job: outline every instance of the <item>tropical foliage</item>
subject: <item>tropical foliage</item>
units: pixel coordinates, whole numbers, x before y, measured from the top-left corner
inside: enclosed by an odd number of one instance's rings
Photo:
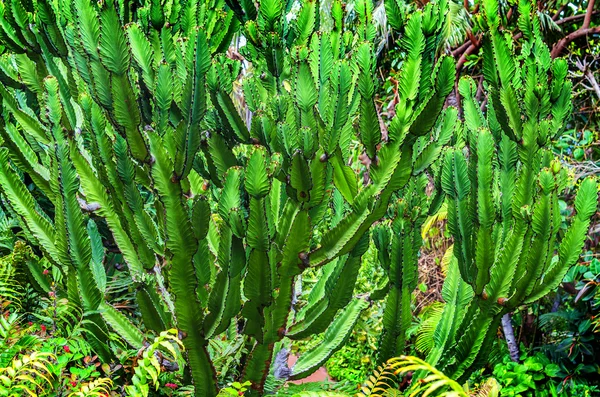
[[[448,0],[417,6],[393,0],[378,4],[365,0],[351,2],[210,0],[106,0],[0,1],[0,186],[2,211],[0,215],[0,288],[2,299],[0,374],[3,395],[288,395],[292,384],[322,370],[338,352],[350,352],[360,328],[373,345],[361,374],[372,372],[361,392],[376,395],[496,395],[501,384],[490,378],[471,388],[468,379],[495,361],[489,352],[502,350],[497,335],[501,318],[509,348],[514,352],[510,314],[536,304],[573,274],[597,209],[598,187],[595,177],[575,175],[557,157],[553,144],[570,124],[573,90],[567,61],[557,56],[575,39],[566,37],[550,49],[544,35],[548,22],[528,0],[519,1],[510,11],[517,17],[518,43],[507,32],[503,3],[485,0],[476,19],[481,64],[470,64],[483,78],[459,77],[465,60],[456,61],[447,48],[458,43],[470,19]],[[432,238],[444,239],[444,229],[454,245],[432,261],[441,276],[435,304],[421,312],[414,290],[429,291],[422,279],[422,261]],[[583,272],[578,299],[594,302],[596,265]],[[382,86],[394,85],[391,103],[382,111]],[[381,72],[389,57],[394,57],[394,73]],[[340,383],[326,393],[344,394],[347,385]],[[585,13],[584,24],[596,34]],[[425,359],[409,356],[419,351]]]

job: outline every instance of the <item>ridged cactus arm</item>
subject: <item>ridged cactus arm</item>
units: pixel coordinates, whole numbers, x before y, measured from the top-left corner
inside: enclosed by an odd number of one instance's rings
[[[368,303],[364,300],[359,298],[354,298],[347,306],[338,313],[325,332],[324,339],[318,346],[313,349],[309,350],[300,356],[292,369],[291,379],[301,379],[309,375],[325,364],[328,359],[338,350],[339,350],[348,339],[363,310],[368,307]]]
[[[473,98],[473,85],[470,80],[462,80],[459,87],[465,99],[465,123],[468,133],[465,143],[470,154],[468,159],[458,149],[445,155],[441,184],[448,200],[450,230],[455,240],[454,253],[463,280],[474,287],[473,297],[453,339],[445,342],[445,353],[432,355],[431,359],[442,363],[445,372],[464,380],[486,361],[486,351],[493,341],[501,317],[515,308],[540,298],[556,287],[579,256],[591,217],[597,206],[598,186],[594,177],[581,180],[575,203],[575,214],[567,231],[561,239],[558,198],[566,187],[567,173],[549,151],[550,141],[561,131],[565,113],[570,107],[562,93],[571,86],[566,82],[562,62],[552,64],[547,48],[540,39],[539,23],[532,23],[533,7],[520,6],[521,11],[532,13],[527,17],[521,17],[522,24],[531,23],[528,44],[520,54],[509,48],[505,38],[498,30],[497,2],[490,0],[484,3],[491,44],[484,45],[484,75],[490,91],[487,120],[483,119]],[[460,215],[464,205],[465,214],[475,213],[474,219]],[[560,115],[561,121],[554,123],[555,114]],[[469,235],[476,236],[472,242],[466,239]],[[438,353],[443,345],[433,349]]]
[[[0,9],[2,11],[1,15],[0,32],[0,36],[5,43],[6,41],[6,47],[10,49],[13,52],[18,53],[22,53],[26,49],[24,49],[26,41],[22,37],[19,31],[15,31],[12,27],[7,19],[12,17],[12,10],[9,4],[3,3]]]
[[[358,89],[360,96],[359,128],[361,141],[363,144],[367,155],[371,160],[375,160],[376,148],[381,139],[380,122],[375,108],[374,97],[374,84],[373,77],[375,73],[374,57],[372,53],[372,46],[368,43],[364,43],[357,49],[357,62],[360,72],[358,82]]]
[[[143,273],[144,267],[140,261],[133,243],[127,233],[109,195],[103,187],[102,183],[95,174],[92,166],[79,151],[75,144],[71,142],[71,158],[80,178],[81,184],[84,191],[87,202],[92,203],[97,203],[99,207],[96,212],[106,219],[107,223],[113,234],[115,241],[124,257],[129,269],[131,275],[134,280]]]
[[[143,84],[145,85],[147,89],[152,89],[155,85],[156,73],[154,65],[154,53],[150,42],[142,30],[139,23],[132,23],[127,26],[127,35],[131,50],[131,54],[135,62],[136,68],[141,74]]]
[[[218,262],[221,267],[221,271],[217,274],[214,286],[209,298],[208,305],[209,313],[206,317],[204,325],[204,332],[210,337],[217,335],[225,331],[230,324],[231,320],[237,315],[241,307],[241,281],[242,275],[246,267],[246,258],[242,239],[236,236],[228,226],[222,226],[219,245]]]
[[[134,225],[129,224],[130,228],[136,227],[142,240],[138,246],[138,252],[143,250],[150,252],[144,254],[144,258],[149,258],[145,262],[153,266],[155,261],[154,255],[162,252],[162,242],[159,237],[156,225],[152,220],[144,205],[144,200],[136,184],[135,173],[135,166],[127,154],[127,146],[125,140],[121,137],[117,135],[114,148],[117,170],[122,186],[123,193],[125,204],[129,209]]]
[[[263,343],[263,334],[266,321],[264,314],[264,309],[273,303],[273,295],[274,275],[271,269],[268,255],[272,235],[269,231],[268,222],[268,199],[271,189],[271,183],[267,161],[266,149],[257,145],[249,158],[245,175],[245,188],[250,196],[250,210],[246,240],[251,249],[249,253],[247,274],[244,279],[244,295],[247,300],[244,305],[242,313],[247,320],[245,327],[245,333],[254,337],[259,343]],[[274,190],[273,195],[277,195],[277,190]]]
[[[157,67],[156,76],[156,81],[154,86],[155,94],[155,105],[154,122],[156,131],[160,134],[164,134],[167,130],[169,125],[170,109],[174,95],[174,83],[172,79],[170,67],[165,62],[161,62]]]
[[[373,203],[368,202],[371,198],[370,192],[374,189],[365,189],[355,200],[353,205],[354,211],[350,213],[343,219],[322,239],[320,247],[313,251],[308,256],[310,265],[316,267],[321,266],[340,256],[349,252],[376,220],[380,219],[385,213],[386,207],[380,200]]]
[[[465,127],[475,136],[478,130],[483,127],[487,127],[487,122],[481,109],[475,98],[477,86],[474,80],[470,77],[462,77],[458,83],[459,92],[462,98],[464,123]]]
[[[327,276],[322,288],[323,294],[318,300],[315,296],[315,300],[309,299],[315,304],[310,304],[297,315],[301,320],[291,325],[286,332],[286,336],[291,339],[302,339],[306,337],[324,332],[331,323],[338,311],[346,307],[353,298],[353,292],[356,282],[361,264],[361,259],[368,246],[369,235],[365,234],[362,239],[352,251],[348,254],[339,258]]]
[[[435,64],[434,73],[436,77],[433,87],[433,91],[429,98],[421,105],[417,109],[417,115],[412,122],[410,130],[410,134],[416,137],[427,134],[436,123],[437,117],[431,115],[439,115],[444,105],[446,98],[452,90],[454,83],[455,64],[453,58],[449,56],[444,56]]]
[[[78,10],[80,16],[75,20],[78,32],[78,37],[83,51],[89,56],[91,61],[99,60],[99,52],[98,45],[100,41],[100,23],[97,10],[91,2],[84,0],[73,0],[71,3],[71,9],[74,11]]]
[[[49,180],[50,178],[50,173],[46,166],[40,163],[38,155],[32,146],[25,138],[15,125],[11,123],[2,123],[0,126],[0,135],[3,141],[3,145],[9,149],[9,154],[10,158],[17,166],[20,169],[27,173],[38,188],[51,200],[53,199],[53,194],[50,188]]]
[[[47,45],[39,36],[39,32],[36,31],[35,33],[41,49],[42,59],[39,60],[44,62],[49,72],[54,78],[58,80],[58,87],[60,99],[65,105],[64,109],[63,109],[65,116],[61,123],[67,129],[71,130],[75,129],[77,122],[75,111],[75,107],[71,106],[70,100],[77,95],[77,91],[72,83],[73,81],[70,79],[69,68],[61,69],[58,64]]]
[[[138,189],[134,182],[135,176],[135,166],[129,157],[126,141],[115,133],[99,105],[92,101],[88,95],[81,95],[80,100],[84,116],[84,126],[83,130],[89,134],[89,148],[94,170],[99,181],[106,186],[108,194],[106,198],[113,208],[118,208],[122,216],[120,224],[134,245],[140,261],[147,268],[152,268],[155,263],[155,253],[160,243],[158,239],[151,240],[156,233],[152,231],[152,226],[145,211],[137,212],[136,208],[142,208]],[[79,145],[80,152],[85,153],[85,149]]]
[[[532,289],[530,286],[527,291],[532,290],[529,296],[526,297],[526,303],[535,301],[542,297],[555,288],[561,282],[569,268],[577,261],[588,231],[591,217],[597,211],[598,193],[598,184],[596,180],[592,178],[587,178],[581,182],[575,201],[575,208],[576,214],[568,230],[559,245],[558,252],[558,260],[546,262],[546,266],[543,270],[543,275],[538,277]]]
[[[271,305],[273,301],[273,280],[270,269],[267,253],[258,249],[254,249],[250,253],[248,261],[248,271],[244,281],[244,295],[248,300],[244,305],[242,313],[247,320],[245,327],[245,333],[255,338],[259,344],[263,342],[264,329],[266,320],[264,314],[265,308]]]
[[[0,97],[2,98],[4,107],[11,113],[19,125],[23,126],[36,140],[45,145],[49,144],[51,140],[49,132],[44,128],[40,122],[22,110],[16,100],[9,92],[3,84],[0,84]]]
[[[375,242],[389,281],[389,290],[383,315],[383,329],[379,344],[378,361],[383,362],[404,352],[406,340],[406,332],[410,326],[412,315],[411,307],[412,299],[412,293],[417,286],[418,278],[418,253],[422,244],[421,229],[428,212],[430,201],[424,193],[428,178],[421,174],[419,178],[411,179],[401,198],[390,207],[393,214],[390,224],[383,224],[377,228]]]
[[[303,318],[309,322],[303,326],[298,323],[290,327],[287,336],[294,339],[324,332],[324,341],[318,345],[306,351],[298,360],[292,369],[291,378],[298,379],[307,376],[323,365],[336,351],[340,349],[349,336],[361,313],[369,305],[363,298],[353,297],[353,292],[361,262],[361,258],[368,248],[370,234],[366,233],[347,256],[340,259],[325,283],[323,290],[324,297],[315,307],[316,311],[308,309]],[[326,303],[324,308],[319,307],[321,302]],[[298,332],[294,334],[294,327],[299,327]]]
[[[501,197],[499,208],[499,214],[502,220],[501,233],[498,243],[502,244],[508,233],[512,216],[512,200],[515,189],[517,170],[517,164],[518,156],[516,143],[507,136],[503,134],[501,140],[498,145],[498,163],[499,169],[497,172],[498,176],[498,190]]]
[[[206,349],[207,342],[202,330],[204,315],[195,291],[198,287],[192,258],[195,251],[189,247],[197,244],[190,220],[187,207],[182,200],[183,196],[180,184],[172,181],[174,165],[167,155],[161,138],[154,133],[150,137],[151,151],[156,159],[152,167],[152,177],[166,214],[167,247],[170,257],[169,284],[174,296],[175,314],[178,328],[184,335],[183,343],[186,348],[186,354],[189,361],[197,396],[212,396],[216,394],[216,376]]]
[[[516,272],[517,281],[513,285],[514,291],[509,292],[511,297],[508,303],[519,302],[530,293],[534,285],[534,280],[540,278],[544,269],[552,260],[557,231],[560,226],[560,212],[558,204],[558,192],[560,184],[558,180],[561,175],[555,175],[548,169],[543,169],[539,174],[539,193],[536,198],[531,215],[531,226],[526,241],[530,243],[524,247],[523,257]]]
[[[454,238],[454,253],[458,261],[459,269],[464,280],[470,284],[474,282],[474,264],[472,258],[473,235],[472,231],[473,227],[472,221],[468,213],[469,207],[469,195],[471,184],[468,175],[467,163],[463,153],[457,150],[450,150],[445,154],[442,173],[442,187],[444,192],[448,197],[448,223],[449,229]]]
[[[274,344],[283,338],[288,321],[292,303],[294,278],[302,272],[302,268],[306,266],[303,262],[309,247],[311,220],[306,210],[301,210],[297,204],[292,204],[292,200],[288,199],[278,230],[278,234],[275,238],[275,245],[270,249],[279,251],[274,253],[276,262],[272,264],[273,285],[278,286],[279,290],[272,303],[264,309],[265,324],[262,338],[262,342],[257,343],[250,354],[244,370],[244,378],[253,383],[253,389],[257,393],[261,392],[268,374],[273,354]]]
[[[105,218],[117,245],[123,254],[133,280],[136,284],[136,299],[146,326],[158,332],[165,329],[171,321],[164,311],[161,301],[157,295],[154,283],[145,277],[141,267],[152,268],[155,262],[155,257],[150,244],[156,244],[160,242],[158,238],[150,242],[150,236],[156,233],[155,227],[140,203],[139,191],[130,179],[132,170],[131,165],[122,157],[114,165],[112,155],[112,149],[103,132],[96,130],[96,135],[92,134],[97,140],[103,161],[96,165],[99,176],[91,172],[86,175],[79,173],[85,193],[85,199],[89,201],[91,205],[100,205],[96,212],[100,214],[106,214]],[[84,159],[76,145],[73,141],[71,155],[74,164],[84,168],[88,171],[92,168]],[[118,137],[115,147],[115,156],[126,156],[126,149],[123,138]],[[109,180],[114,181],[109,189],[110,195],[98,188],[102,185],[101,180],[111,174]],[[93,112],[93,124],[98,125],[100,115]],[[117,215],[113,208],[119,208],[124,218]],[[154,252],[162,252],[161,248],[155,245]],[[146,240],[141,238],[146,233]],[[117,176],[117,168],[121,176]],[[122,182],[121,177],[127,179]]]
[[[326,292],[325,288],[329,281],[337,275],[339,266],[339,260],[335,260],[327,264],[322,267],[321,273],[313,287],[307,299],[307,304],[295,313],[294,323],[288,329],[285,336],[291,339],[302,338],[302,333],[310,327],[329,306],[329,301],[326,297]]]
[[[210,54],[206,37],[202,31],[196,32],[196,41],[194,49],[194,57],[189,76],[186,84],[183,89],[182,111],[184,114],[186,127],[185,134],[181,134],[181,138],[177,145],[177,152],[175,156],[175,174],[177,178],[182,179],[188,175],[192,167],[193,161],[199,148],[201,139],[200,128],[200,123],[203,118],[206,111],[207,103],[205,84],[206,74],[210,66]]]
[[[58,81],[51,76],[43,80],[46,91],[46,110],[54,138],[54,143],[51,156],[56,179],[54,179],[52,184],[57,190],[55,195],[60,196],[62,205],[57,209],[56,223],[60,228],[59,232],[65,240],[63,249],[68,256],[68,260],[62,262],[78,267],[87,268],[91,258],[91,251],[90,240],[84,225],[83,216],[76,194],[79,189],[79,182],[73,166],[70,161],[68,147],[60,123],[64,115],[58,92]],[[85,309],[89,310],[96,309],[98,302]],[[94,300],[99,300],[99,290],[98,297]]]
[[[8,149],[4,148],[0,150],[0,185],[2,191],[10,202],[13,209],[22,219],[29,232],[37,241],[44,252],[56,263],[60,263],[60,255],[55,244],[55,235],[56,231],[54,225],[38,206],[34,198],[15,170],[10,165]]]
[[[102,64],[109,73],[112,98],[111,114],[119,131],[127,139],[132,155],[139,161],[149,161],[148,145],[142,133],[141,114],[128,73],[131,61],[131,53],[124,30],[119,19],[115,5],[109,2],[104,5],[99,13],[99,57]]]
[[[444,148],[450,143],[455,134],[457,123],[458,112],[456,108],[449,107],[444,109],[439,117],[438,122],[431,137],[428,136],[420,137],[417,143],[414,154],[414,158],[413,175],[417,175],[421,174],[427,170],[431,170],[431,166],[434,165],[442,153]]]
[[[231,77],[225,70],[228,69],[218,62],[213,62],[211,70],[207,77],[207,84],[210,94],[211,101],[217,112],[227,140],[245,143],[249,142],[250,134],[246,125],[239,114],[230,96],[231,88]]]
[[[408,12],[408,5],[398,0],[385,0],[384,3],[386,14],[387,19],[389,24],[393,29],[397,31],[401,31],[404,26],[405,21],[406,17],[405,13]]]
[[[480,129],[477,133],[477,141],[476,145],[477,159],[476,169],[477,181],[477,195],[475,199],[476,203],[478,228],[474,243],[476,246],[474,259],[477,270],[477,274],[474,281],[475,294],[481,294],[485,285],[488,284],[490,277],[490,270],[494,261],[494,253],[493,228],[496,217],[496,212],[493,194],[493,182],[494,174],[493,167],[495,151],[495,144],[491,133],[486,129]]]
[[[442,289],[442,297],[444,300],[444,308],[440,319],[440,323],[436,326],[433,337],[434,341],[434,345],[427,357],[427,361],[433,365],[437,364],[444,351],[448,350],[455,340],[457,333],[466,313],[473,296],[473,291],[472,287],[462,280],[456,259],[450,251],[448,267],[445,280]]]

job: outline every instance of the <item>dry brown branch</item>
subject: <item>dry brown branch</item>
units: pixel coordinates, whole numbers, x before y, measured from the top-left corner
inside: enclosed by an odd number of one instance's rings
[[[600,33],[600,26],[590,28],[591,19],[594,12],[593,10],[595,2],[595,0],[588,0],[588,7],[587,7],[582,26],[578,29],[559,40],[553,47],[551,53],[551,57],[554,58],[558,57],[569,44],[575,40],[587,36],[591,34]]]

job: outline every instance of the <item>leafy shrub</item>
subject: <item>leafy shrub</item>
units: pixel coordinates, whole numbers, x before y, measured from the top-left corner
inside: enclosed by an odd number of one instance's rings
[[[521,363],[513,362],[507,353],[504,357],[502,362],[495,364],[491,375],[499,382],[501,396],[514,397],[564,397],[593,396],[600,390],[597,386],[571,380],[565,381],[560,365],[552,362],[544,353],[538,352],[532,355],[524,355]]]

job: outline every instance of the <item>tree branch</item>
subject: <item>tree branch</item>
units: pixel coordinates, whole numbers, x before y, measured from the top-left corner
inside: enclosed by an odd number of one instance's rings
[[[482,42],[482,40],[477,41],[479,42],[470,45],[467,49],[461,56],[456,66],[456,71],[459,72],[462,68],[468,56],[477,51],[478,51],[481,46]]]
[[[453,50],[451,51],[452,57],[460,59],[464,52],[468,50],[473,43],[468,37],[465,42]],[[580,14],[574,15],[560,19],[554,22],[559,26],[565,24],[573,23],[585,18],[588,14],[588,12]],[[590,18],[599,14],[600,14],[600,10],[591,11]],[[518,39],[522,36],[522,32],[514,34],[513,39]],[[475,50],[471,50],[471,54],[472,52]],[[559,14],[557,13],[555,17]]]
[[[577,21],[586,17],[587,13],[585,14],[578,14],[563,18],[555,22],[557,25],[568,24],[568,23]],[[590,14],[593,16],[598,15],[600,11],[596,10],[598,11],[594,11]]]
[[[585,29],[581,28],[569,34],[557,42],[554,46],[551,52],[551,56],[553,59],[559,56],[568,44],[584,36],[592,34],[600,33],[600,26],[592,28],[587,28]]]
[[[581,27],[575,31],[569,34],[557,42],[552,49],[551,53],[551,57],[554,58],[558,57],[567,46],[573,41],[581,37],[586,36],[590,34],[600,33],[600,27],[596,27],[592,28],[589,27],[591,22],[595,0],[588,0],[588,5],[584,17],[584,21]]]
[[[588,29],[590,25],[591,21],[592,12],[594,7],[595,0],[588,0],[588,5],[582,27],[582,29]]]

